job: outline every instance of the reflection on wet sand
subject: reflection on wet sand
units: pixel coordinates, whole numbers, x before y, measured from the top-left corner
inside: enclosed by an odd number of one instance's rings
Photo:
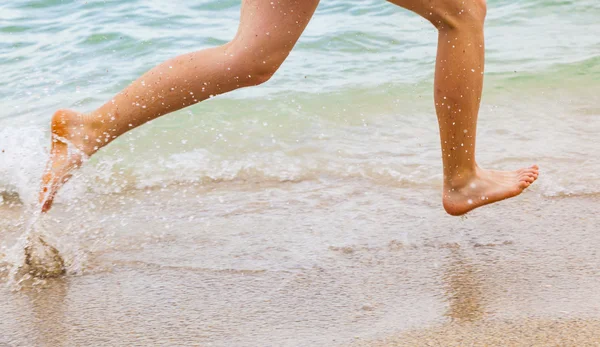
[[[600,320],[595,316],[587,318],[574,318],[567,315],[568,310],[576,310],[573,303],[569,303],[565,296],[558,294],[552,301],[562,303],[562,310],[559,317],[523,317],[523,313],[529,308],[519,301],[536,299],[543,303],[545,299],[534,291],[527,293],[530,297],[522,296],[520,292],[525,283],[530,284],[539,269],[531,268],[513,268],[510,262],[497,261],[489,262],[491,252],[485,252],[485,249],[499,251],[501,247],[512,247],[514,242],[505,241],[500,243],[474,244],[472,250],[457,244],[449,244],[445,246],[449,253],[440,267],[443,299],[447,304],[447,309],[443,315],[449,319],[446,323],[438,325],[434,324],[420,328],[406,331],[382,340],[362,341],[352,344],[352,346],[385,347],[441,346],[448,347],[479,346],[502,347],[541,347],[556,346],[567,347],[600,346]],[[560,274],[559,268],[545,263],[543,259],[539,259],[545,271],[542,276],[553,279],[567,274]],[[586,285],[576,289],[583,290],[588,284],[588,280],[594,282],[597,278],[582,279]],[[552,284],[541,285],[544,289],[553,288]],[[580,264],[576,269],[584,269],[588,264]],[[512,308],[501,307],[510,301]],[[546,305],[547,311],[552,312],[552,305]],[[520,276],[515,276],[516,270],[521,271]],[[515,314],[514,307],[522,311]],[[574,287],[580,279],[572,283]],[[500,314],[496,310],[507,311]],[[583,253],[583,246],[578,249]]]
[[[464,255],[459,248],[451,249],[449,262],[444,268],[444,273],[442,277],[445,285],[445,292],[448,302],[448,310],[446,314],[451,320],[459,323],[470,322],[475,322],[484,318],[485,314],[484,300],[482,278],[475,264],[470,262]]]
[[[39,341],[36,343],[41,346],[62,346],[66,338],[67,329],[64,325],[66,321],[65,311],[66,299],[68,292],[68,284],[66,278],[47,279],[42,286],[36,287],[24,287],[22,291],[24,295],[24,299],[28,300],[31,308],[31,317],[24,322],[29,325],[25,331],[35,331]]]
[[[593,319],[505,319],[485,319],[492,315],[488,307],[491,293],[486,293],[484,287],[491,285],[485,282],[486,275],[458,246],[449,248],[450,252],[446,264],[442,266],[442,276],[445,299],[449,305],[444,315],[450,319],[448,323],[435,327],[414,330],[380,341],[362,341],[352,346],[390,347],[439,346],[450,347],[479,346],[502,347],[506,346],[519,347],[541,347],[556,346],[567,347],[600,346],[600,321]]]
[[[10,297],[11,301],[6,301],[3,305],[4,314],[0,322],[3,332],[0,336],[0,346],[65,346],[65,342],[68,341],[68,330],[73,328],[69,324],[67,296],[69,292],[68,277],[43,280],[28,280],[23,282],[21,289],[17,292],[7,293]]]

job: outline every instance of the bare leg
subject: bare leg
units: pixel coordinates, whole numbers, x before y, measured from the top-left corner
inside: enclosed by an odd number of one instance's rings
[[[67,110],[57,110],[52,120],[53,139],[50,159],[44,176],[40,200],[43,212],[49,211],[57,190],[70,178],[70,172],[80,166],[84,157],[92,155],[101,148],[122,134],[153,119],[204,100],[210,97],[240,88],[260,84],[268,80],[284,61],[307,25],[320,0],[243,0],[239,30],[234,39],[225,45],[179,56],[163,63],[149,71],[100,108],[88,114],[83,114]],[[65,142],[69,143],[78,150],[70,150]]]
[[[538,178],[537,165],[515,171],[494,171],[481,169],[477,164],[475,158],[476,130],[478,114],[482,91],[484,64],[484,39],[483,28],[486,11],[485,0],[388,0],[393,3],[415,12],[430,21],[439,30],[434,96],[439,125],[444,171],[443,206],[450,215],[461,215],[475,208],[518,195]]]

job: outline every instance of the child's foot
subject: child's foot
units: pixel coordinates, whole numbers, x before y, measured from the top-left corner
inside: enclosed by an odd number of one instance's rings
[[[472,177],[462,182],[461,185],[453,186],[447,183],[444,185],[443,204],[446,211],[450,214],[455,216],[462,215],[478,207],[499,201],[519,195],[522,191],[530,186],[537,178],[539,174],[539,168],[535,165],[528,168],[521,169],[516,171],[500,171],[484,170],[477,168],[476,174]]]
[[[71,176],[73,170],[79,168],[84,160],[98,149],[90,148],[90,136],[92,131],[84,124],[84,118],[82,114],[67,110],[59,110],[53,116],[51,125],[52,135],[52,145],[48,162],[46,169],[42,178],[42,188],[39,196],[39,200],[42,205],[42,212],[47,212],[51,207],[55,196],[59,188],[68,181]]]

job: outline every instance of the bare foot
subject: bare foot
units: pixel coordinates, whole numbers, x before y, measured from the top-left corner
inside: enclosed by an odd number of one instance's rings
[[[477,168],[476,174],[472,177],[462,181],[460,185],[453,186],[447,183],[444,186],[443,204],[446,211],[451,215],[457,216],[462,215],[478,207],[513,197],[518,195],[531,185],[537,178],[539,174],[539,168],[535,165],[515,171],[499,171],[485,170]]]
[[[51,122],[52,140],[52,145],[48,162],[42,180],[42,188],[39,196],[39,200],[42,205],[42,212],[47,212],[51,207],[55,196],[60,187],[70,179],[72,171],[80,167],[84,159],[96,151],[94,148],[90,148],[90,136],[91,131],[87,128],[84,121],[85,117],[81,114],[70,110],[59,110],[54,115]]]

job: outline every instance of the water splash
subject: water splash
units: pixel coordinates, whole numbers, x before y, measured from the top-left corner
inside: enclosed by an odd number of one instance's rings
[[[19,290],[26,283],[30,281],[42,280],[63,275],[66,271],[65,262],[59,251],[47,241],[47,237],[43,223],[42,214],[38,206],[32,211],[27,211],[27,214],[31,216],[25,225],[24,232],[18,239],[14,246],[7,252],[6,259],[9,265],[8,279],[7,284],[11,290]]]

